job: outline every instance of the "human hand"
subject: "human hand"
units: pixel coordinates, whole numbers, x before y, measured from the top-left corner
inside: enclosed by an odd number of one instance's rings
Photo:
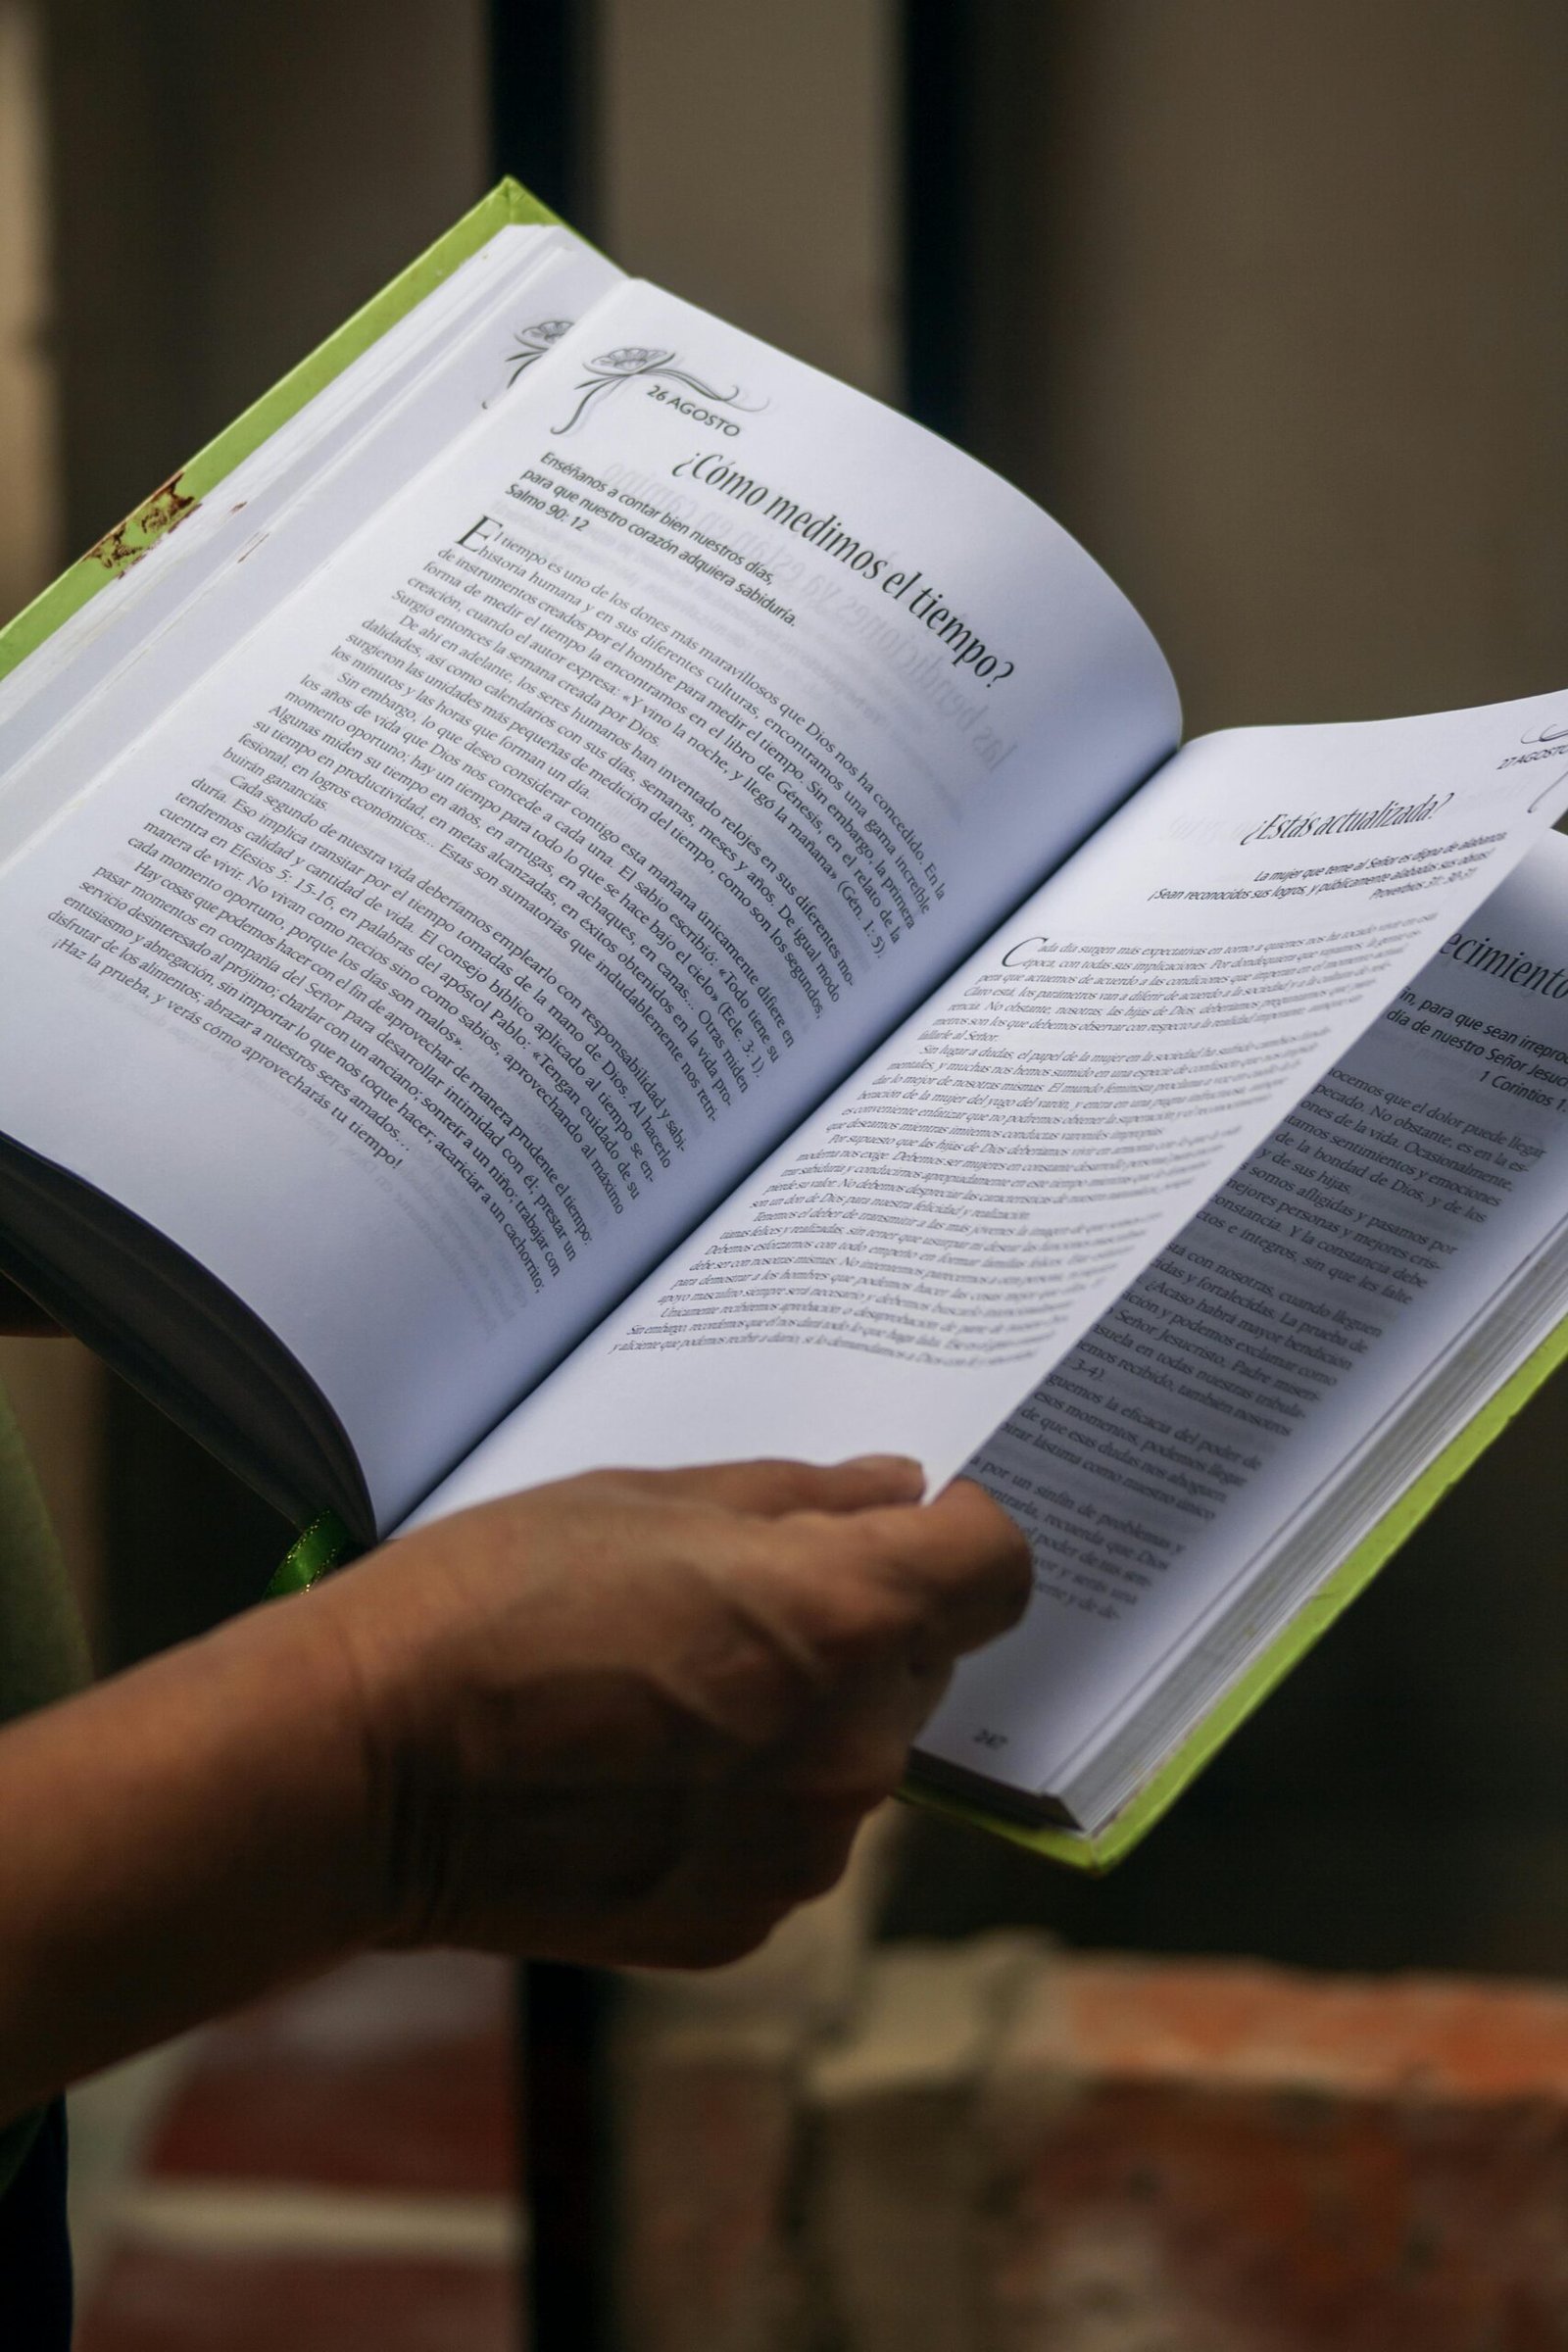
[[[450,1943],[597,1963],[698,1965],[737,1957],[838,1874],[860,1817],[898,1783],[910,1740],[961,1652],[1001,1633],[1022,1611],[1029,1583],[1023,1537],[978,1489],[960,1484],[924,1507],[914,1464],[873,1459],[823,1469],[772,1462],[667,1473],[610,1472],[537,1488],[399,1539],[315,1592],[258,1607],[206,1636],[0,1730],[0,2123],[92,2071],[369,1944]]]
[[[957,1655],[998,1636],[1020,1615],[1029,1592],[1028,1546],[1013,1523],[977,1488],[960,1482],[925,1507],[916,1464],[880,1457],[824,1468],[769,1461],[675,1472],[605,1472],[539,1487],[395,1541],[300,1603],[318,1640],[330,1628],[348,1659],[372,1795],[372,1866],[382,1940],[408,1945],[451,1943],[594,1963],[706,1966],[751,1949],[795,1902],[824,1890],[840,1873],[860,1818],[898,1785],[911,1739],[941,1694]]]

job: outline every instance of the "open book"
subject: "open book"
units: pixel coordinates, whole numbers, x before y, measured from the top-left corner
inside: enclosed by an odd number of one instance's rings
[[[1568,848],[1547,835],[1568,795],[1568,694],[1430,718],[1223,733],[1180,747],[1176,686],[1149,630],[1090,558],[1021,494],[899,416],[612,267],[509,185],[12,628],[0,700],[0,1259],[22,1283],[285,1511],[336,1514],[362,1543],[505,1490],[598,1464],[913,1451],[938,1485],[968,1466],[1033,1533],[1039,1592],[1022,1628],[963,1667],[917,1754],[918,1783],[1052,1853],[1102,1861],[1123,1847],[1546,1366],[1568,1299]]]

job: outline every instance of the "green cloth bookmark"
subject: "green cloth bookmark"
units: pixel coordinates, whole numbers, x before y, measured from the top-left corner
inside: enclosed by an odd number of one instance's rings
[[[309,1590],[322,1575],[356,1557],[361,1548],[355,1542],[348,1528],[334,1513],[326,1512],[314,1519],[290,1547],[268,1588],[267,1598],[277,1598]]]

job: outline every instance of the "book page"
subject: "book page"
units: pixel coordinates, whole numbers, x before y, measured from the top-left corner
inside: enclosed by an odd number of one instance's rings
[[[1568,802],[1568,758],[1538,740],[1568,718],[1568,695],[1426,719],[1226,735],[1190,746],[1128,805],[429,1503],[430,1512],[608,1457],[652,1464],[767,1452],[824,1459],[867,1449],[916,1452],[938,1485],[954,1474],[1313,1085]]]
[[[1027,1788],[1060,1788],[1177,1665],[1207,1648],[1218,1610],[1245,1591],[1254,1619],[1258,1576],[1358,1460],[1375,1459],[1385,1429],[1474,1344],[1480,1322],[1509,1285],[1540,1283],[1532,1270],[1564,1226],[1568,1152],[1568,841],[1551,835],[1446,943],[1414,982],[967,1466],[1029,1529],[1036,1553],[1036,1599],[1022,1629],[965,1668],[922,1741],[922,1751]],[[1390,1465],[1396,1494],[1452,1432],[1438,1421],[1424,1432],[1421,1455]],[[1327,1565],[1364,1531],[1340,1527]],[[1539,1307],[1549,1329],[1562,1300],[1543,1294]],[[1388,1498],[1369,1496],[1368,1525]]]
[[[0,1099],[11,1135],[133,1208],[250,1303],[318,1384],[350,1432],[382,1523],[398,1514],[898,1021],[1172,747],[1178,716],[1166,664],[1127,603],[1065,534],[993,475],[885,410],[649,287],[624,285],[580,323],[541,320],[536,358],[507,388],[511,334],[495,353],[500,397],[141,737],[8,868],[0,885]]]

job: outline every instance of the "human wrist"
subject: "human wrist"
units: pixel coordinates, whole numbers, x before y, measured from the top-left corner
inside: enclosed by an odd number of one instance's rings
[[[344,1743],[339,1769],[357,1791],[357,1835],[353,1859],[356,1925],[368,1944],[413,1949],[439,1940],[439,1894],[459,1805],[452,1759],[437,1727],[450,1729],[449,1675],[443,1670],[448,1642],[440,1596],[429,1588],[442,1580],[409,1576],[410,1561],[390,1545],[310,1593],[308,1630],[319,1642],[317,1666],[333,1677],[333,1713]]]
[[[353,1680],[328,1628],[310,1623],[305,1599],[261,1607],[223,1628],[0,1731],[0,2116],[18,2113],[88,2074],[377,1940],[374,1806],[367,1790]]]
[[[270,1850],[278,1894],[297,1921],[301,1941],[318,1940],[323,1963],[383,1940],[388,1911],[386,1853],[392,1805],[358,1655],[321,1590],[269,1602],[210,1637],[212,1659],[225,1681],[232,1676],[234,1744],[223,1760],[230,1771],[253,1755],[260,1847]]]

